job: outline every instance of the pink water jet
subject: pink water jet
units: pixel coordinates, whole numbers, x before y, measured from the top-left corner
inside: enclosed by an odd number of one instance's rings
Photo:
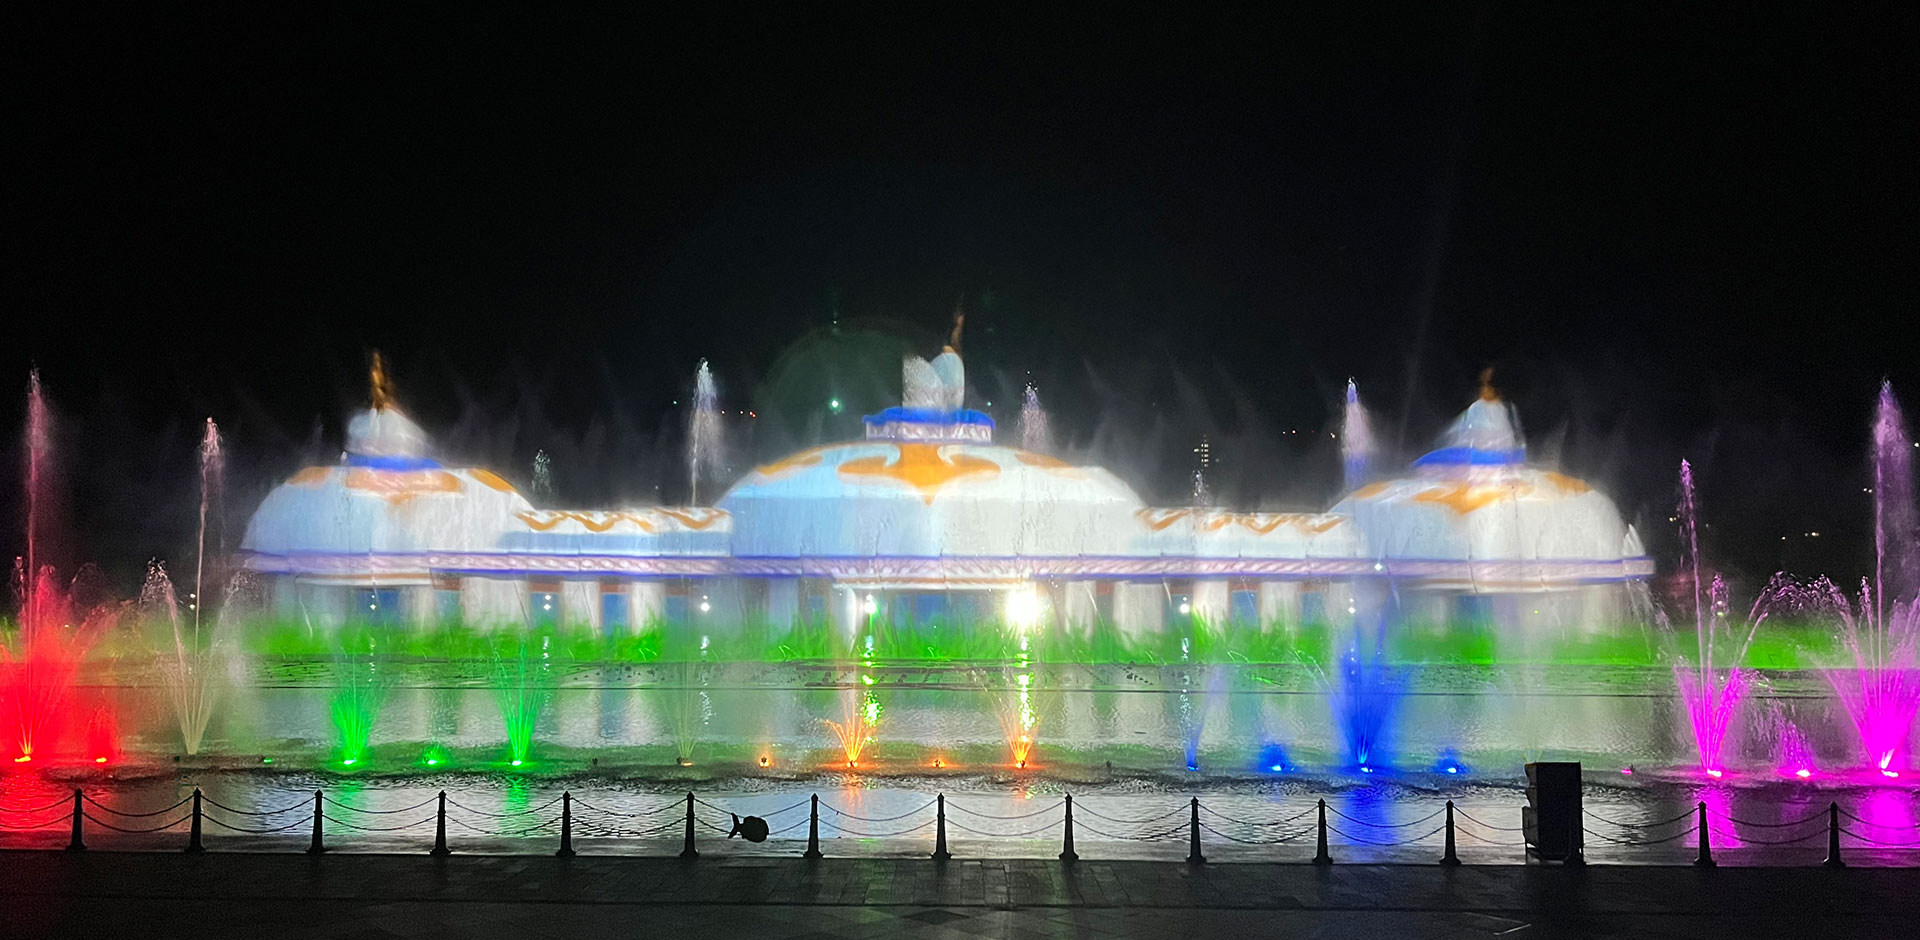
[[[1691,660],[1681,655],[1675,663],[1675,683],[1686,710],[1700,768],[1711,778],[1718,779],[1724,774],[1723,755],[1728,736],[1750,687],[1750,676],[1742,664],[1763,615],[1759,606],[1747,619],[1744,633],[1731,617],[1727,586],[1716,574],[1707,590],[1701,589],[1703,575],[1698,541],[1696,492],[1690,463],[1682,460],[1680,472],[1681,493],[1678,516],[1687,557],[1694,605],[1695,653]]]

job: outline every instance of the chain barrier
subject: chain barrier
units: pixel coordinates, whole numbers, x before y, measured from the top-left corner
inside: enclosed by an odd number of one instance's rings
[[[162,815],[178,809],[191,801],[191,796],[184,797],[170,807],[149,812],[127,812],[118,810],[99,803],[91,797],[83,794],[83,799],[87,804],[117,817],[126,818],[146,818]]]
[[[1695,815],[1695,809],[1690,808],[1675,817],[1656,822],[1646,823],[1618,821],[1583,808],[1582,813],[1588,817],[1624,830],[1647,829],[1653,829],[1692,819]]]
[[[176,827],[190,819],[190,814],[184,815],[165,824],[148,828],[125,828],[109,823],[94,816],[90,813],[85,813],[84,817],[88,822],[106,829],[125,834],[145,834],[164,831]]]
[[[448,797],[448,804],[464,812],[474,815],[492,819],[507,819],[520,817],[544,811],[560,803],[562,797],[556,796],[546,802],[536,807],[505,813],[495,813],[464,806],[452,798]]]
[[[345,822],[329,815],[322,813],[321,818],[328,823],[353,831],[368,832],[394,832],[410,830],[425,825],[434,823],[438,816],[429,816],[411,823],[395,826],[366,826]]]
[[[1359,825],[1377,829],[1390,829],[1405,828],[1425,823],[1442,815],[1445,811],[1444,807],[1418,819],[1399,823],[1376,823],[1351,816],[1329,805],[1329,811],[1340,818]]]
[[[959,805],[949,806],[955,810],[973,817],[998,820],[1017,820],[1035,817],[1064,807],[1065,801],[1058,801],[1028,813],[1009,815],[997,815],[971,810]]]
[[[81,848],[82,822],[110,832],[137,835],[165,832],[193,823],[188,852],[201,851],[200,828],[203,822],[238,835],[277,835],[314,827],[314,845],[319,846],[321,822],[351,833],[401,833],[435,827],[434,854],[446,854],[445,826],[490,838],[522,839],[561,833],[562,855],[569,854],[572,834],[599,838],[660,839],[685,831],[684,857],[692,858],[696,830],[732,837],[735,811],[696,796],[633,812],[605,809],[564,793],[527,808],[503,812],[469,806],[442,794],[405,807],[374,809],[352,806],[319,792],[314,799],[271,809],[244,810],[195,793],[166,808],[138,812],[115,809],[77,788],[73,796],[32,808],[0,808],[0,831],[44,831],[73,826],[73,848]],[[1524,826],[1496,826],[1449,805],[1414,819],[1391,823],[1366,820],[1321,803],[1290,815],[1238,819],[1201,805],[1197,799],[1158,815],[1135,818],[1108,815],[1068,797],[1019,813],[993,813],[949,803],[938,795],[916,808],[896,815],[865,816],[808,798],[765,813],[760,818],[780,818],[811,806],[817,809],[767,832],[767,839],[809,829],[808,857],[818,857],[819,808],[837,835],[867,839],[899,838],[939,826],[938,858],[944,858],[946,826],[973,836],[992,839],[1033,839],[1059,833],[1066,843],[1061,858],[1072,861],[1074,831],[1115,842],[1189,842],[1189,862],[1203,862],[1200,835],[1243,846],[1281,846],[1317,836],[1324,864],[1328,834],[1342,844],[1377,847],[1417,846],[1446,834],[1444,864],[1459,864],[1453,852],[1456,836],[1487,846],[1522,847],[1527,841],[1497,837],[1522,831]],[[1863,845],[1902,850],[1920,849],[1913,824],[1872,822],[1832,804],[1825,810],[1787,821],[1748,820],[1698,803],[1695,809],[1669,819],[1632,823],[1584,810],[1583,815],[1617,833],[1580,826],[1582,834],[1600,845],[1639,848],[1667,845],[1692,837],[1700,844],[1699,866],[1712,866],[1708,837],[1731,838],[1738,846],[1769,847],[1803,844],[1827,838],[1829,867],[1844,867],[1838,856],[1841,834]],[[430,815],[403,824],[377,825],[364,817],[392,817],[438,803]],[[1300,823],[1322,807],[1346,828],[1326,821]],[[1448,820],[1411,837],[1395,838],[1444,815]],[[1777,833],[1777,837],[1742,836],[1742,828]],[[1034,821],[1023,828],[1002,830],[993,825]],[[906,825],[939,805],[944,811]],[[1068,809],[1063,820],[1041,818]],[[1652,837],[1682,822],[1686,828]],[[1857,825],[1843,829],[1840,817]],[[1709,826],[1710,817],[1728,824]]]
[[[328,805],[345,810],[366,815],[391,815],[413,811],[435,803],[438,797],[429,797],[411,806],[388,809],[369,809],[353,806],[343,803],[323,794],[322,799]]]
[[[930,800],[925,804],[916,809],[898,815],[885,817],[867,817],[855,815],[830,805],[824,807],[839,816],[861,822],[872,823],[882,823],[898,821],[916,815],[934,807],[938,798]]]
[[[1712,815],[1738,826],[1773,829],[1778,828],[1788,828],[1818,821],[1824,821],[1827,813],[1822,810],[1796,820],[1780,822],[1769,822],[1740,819],[1710,807],[1709,811]]]
[[[310,812],[312,804],[310,798],[304,798],[298,802],[281,808],[270,810],[246,810],[228,806],[210,797],[203,796],[203,802],[222,811],[242,816],[263,817],[274,816],[297,810]]]

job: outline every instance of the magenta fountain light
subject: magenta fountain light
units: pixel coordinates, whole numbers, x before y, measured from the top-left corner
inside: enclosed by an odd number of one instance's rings
[[[1687,713],[1701,770],[1714,780],[1724,776],[1723,754],[1727,738],[1749,689],[1750,677],[1742,664],[1762,616],[1758,607],[1743,628],[1731,618],[1727,587],[1717,574],[1703,591],[1697,528],[1697,503],[1691,466],[1683,459],[1680,472],[1681,493],[1678,517],[1688,562],[1694,604],[1695,646],[1694,657],[1679,656],[1675,664],[1676,684]]]

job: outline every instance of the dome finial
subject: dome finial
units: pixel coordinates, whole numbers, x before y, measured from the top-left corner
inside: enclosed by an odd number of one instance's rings
[[[387,370],[384,355],[376,348],[372,353],[370,372],[371,407],[376,410],[388,410],[395,406],[390,377]]]
[[[953,323],[946,349],[957,353],[961,345],[961,336],[964,324],[964,318],[963,297],[957,299],[953,319]]]
[[[1493,383],[1494,367],[1488,366],[1481,371],[1479,379],[1480,383],[1479,396],[1482,401],[1498,401],[1500,397]]]

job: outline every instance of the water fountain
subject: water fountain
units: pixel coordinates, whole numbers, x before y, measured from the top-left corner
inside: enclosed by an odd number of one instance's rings
[[[1021,449],[1033,453],[1052,453],[1053,445],[1049,418],[1042,405],[1035,386],[1030,383],[1025,387],[1020,411],[1018,428]]]
[[[1674,672],[1679,693],[1685,706],[1701,771],[1716,780],[1724,776],[1723,749],[1752,680],[1743,662],[1764,614],[1765,596],[1743,630],[1731,620],[1727,586],[1717,574],[1705,590],[1700,582],[1704,576],[1699,548],[1697,500],[1691,464],[1681,461],[1678,516],[1693,604],[1694,655],[1677,657]]]
[[[1347,383],[1340,436],[1344,475],[1344,488],[1347,493],[1357,489],[1368,481],[1370,466],[1375,447],[1368,413],[1361,402],[1355,381],[1350,378]]]
[[[701,359],[695,375],[695,390],[689,419],[686,457],[689,476],[689,505],[699,505],[699,485],[703,475],[711,479],[721,471],[723,462],[723,429],[717,403],[717,388],[707,360]]]
[[[61,587],[53,566],[43,563],[37,550],[44,535],[51,485],[51,417],[37,370],[30,375],[27,419],[26,552],[15,564],[15,588],[23,606],[12,642],[0,644],[0,731],[17,764],[31,762],[36,756],[57,752],[61,738],[77,718],[69,710],[77,674],[92,643],[112,620],[112,611],[78,596],[79,592]],[[96,728],[103,724],[97,717],[86,724]]]
[[[531,759],[533,739],[541,713],[551,699],[555,677],[553,673],[553,636],[543,634],[535,636],[502,636],[494,639],[492,654],[491,686],[503,723],[510,766],[519,767]]]

